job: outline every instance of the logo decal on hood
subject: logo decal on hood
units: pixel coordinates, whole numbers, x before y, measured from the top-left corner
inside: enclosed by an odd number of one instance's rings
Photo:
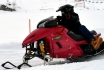
[[[54,37],[54,40],[58,40],[62,38],[62,36],[58,36]]]

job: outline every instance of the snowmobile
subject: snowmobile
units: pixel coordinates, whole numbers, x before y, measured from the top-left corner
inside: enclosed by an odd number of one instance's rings
[[[92,47],[92,46],[88,44],[86,40],[83,36],[79,35],[76,34],[71,31],[68,30],[64,27],[60,25],[57,25],[57,23],[56,19],[52,16],[50,17],[45,19],[39,22],[37,26],[37,29],[36,29],[29,34],[24,40],[22,44],[23,48],[26,48],[26,52],[23,58],[24,58],[24,63],[28,62],[28,60],[33,59],[31,58],[37,57],[47,62],[51,61],[54,58],[64,58],[70,61],[75,62],[80,61],[89,57],[94,56],[92,55],[97,55],[103,51],[104,47],[103,48],[104,44],[104,43],[102,43],[100,48],[92,53],[87,53],[83,50],[86,50],[86,46],[87,48],[87,52],[90,52],[89,51],[88,47]],[[98,33],[94,30],[92,30],[91,33],[93,34],[96,39],[100,36],[101,36],[101,33]]]
[[[52,16],[50,17],[49,17],[45,19],[44,19],[38,23],[37,27],[38,28],[34,30],[23,40],[22,44],[22,48],[26,48],[26,51],[24,56],[23,57],[23,63],[18,66],[16,66],[12,63],[8,61],[2,64],[2,68],[3,67],[7,69],[12,69],[8,67],[6,67],[4,66],[8,63],[15,67],[16,68],[20,69],[24,64],[30,67],[32,66],[28,64],[28,61],[34,58],[35,57],[37,57],[43,60],[44,60],[44,64],[49,64],[53,59],[54,58],[63,58],[67,60],[65,63],[70,62],[80,62],[90,58],[90,57],[97,56],[103,53],[104,49],[104,42],[101,44],[99,49],[94,51],[95,52],[89,53],[87,53],[91,50],[94,50],[88,47],[92,47],[92,46],[88,44],[86,40],[83,36],[79,35],[76,34],[71,31],[68,30],[64,27],[60,25],[57,25],[57,20]],[[91,31],[91,32],[94,36],[96,39],[101,36],[101,33],[98,33],[94,30]],[[59,62],[59,64],[63,63],[65,62]]]

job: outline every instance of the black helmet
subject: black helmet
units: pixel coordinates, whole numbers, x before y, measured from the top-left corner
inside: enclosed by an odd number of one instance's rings
[[[56,10],[56,12],[60,11],[66,13],[70,13],[74,12],[74,9],[72,8],[75,8],[71,5],[68,4],[64,5],[58,8],[60,9]]]
[[[61,11],[62,17],[67,18],[69,14],[73,13],[74,11],[74,7],[71,5],[68,4],[64,5],[58,8],[60,9],[56,10],[56,12]]]

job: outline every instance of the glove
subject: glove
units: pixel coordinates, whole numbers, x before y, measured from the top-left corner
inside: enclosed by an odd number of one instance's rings
[[[60,22],[58,21],[62,20],[62,16],[57,16],[56,21]]]

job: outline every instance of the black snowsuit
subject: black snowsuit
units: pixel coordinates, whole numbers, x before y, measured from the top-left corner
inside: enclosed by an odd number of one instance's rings
[[[80,23],[78,14],[73,12],[72,14],[71,12],[71,15],[70,19],[67,19],[63,17],[58,18],[57,16],[57,18],[59,21],[58,25],[61,25],[68,29],[70,31],[74,32],[76,34],[81,35],[87,40],[90,45],[92,40],[92,39],[96,39],[94,37],[88,29],[83,25],[80,24],[82,23]]]
[[[80,31],[79,32],[79,27],[82,25],[80,23],[78,14],[74,13],[73,12],[70,19],[65,19],[67,18],[62,17],[61,21],[59,21],[58,25],[62,25],[63,26],[69,30],[70,30],[76,34],[81,35],[82,35]]]

